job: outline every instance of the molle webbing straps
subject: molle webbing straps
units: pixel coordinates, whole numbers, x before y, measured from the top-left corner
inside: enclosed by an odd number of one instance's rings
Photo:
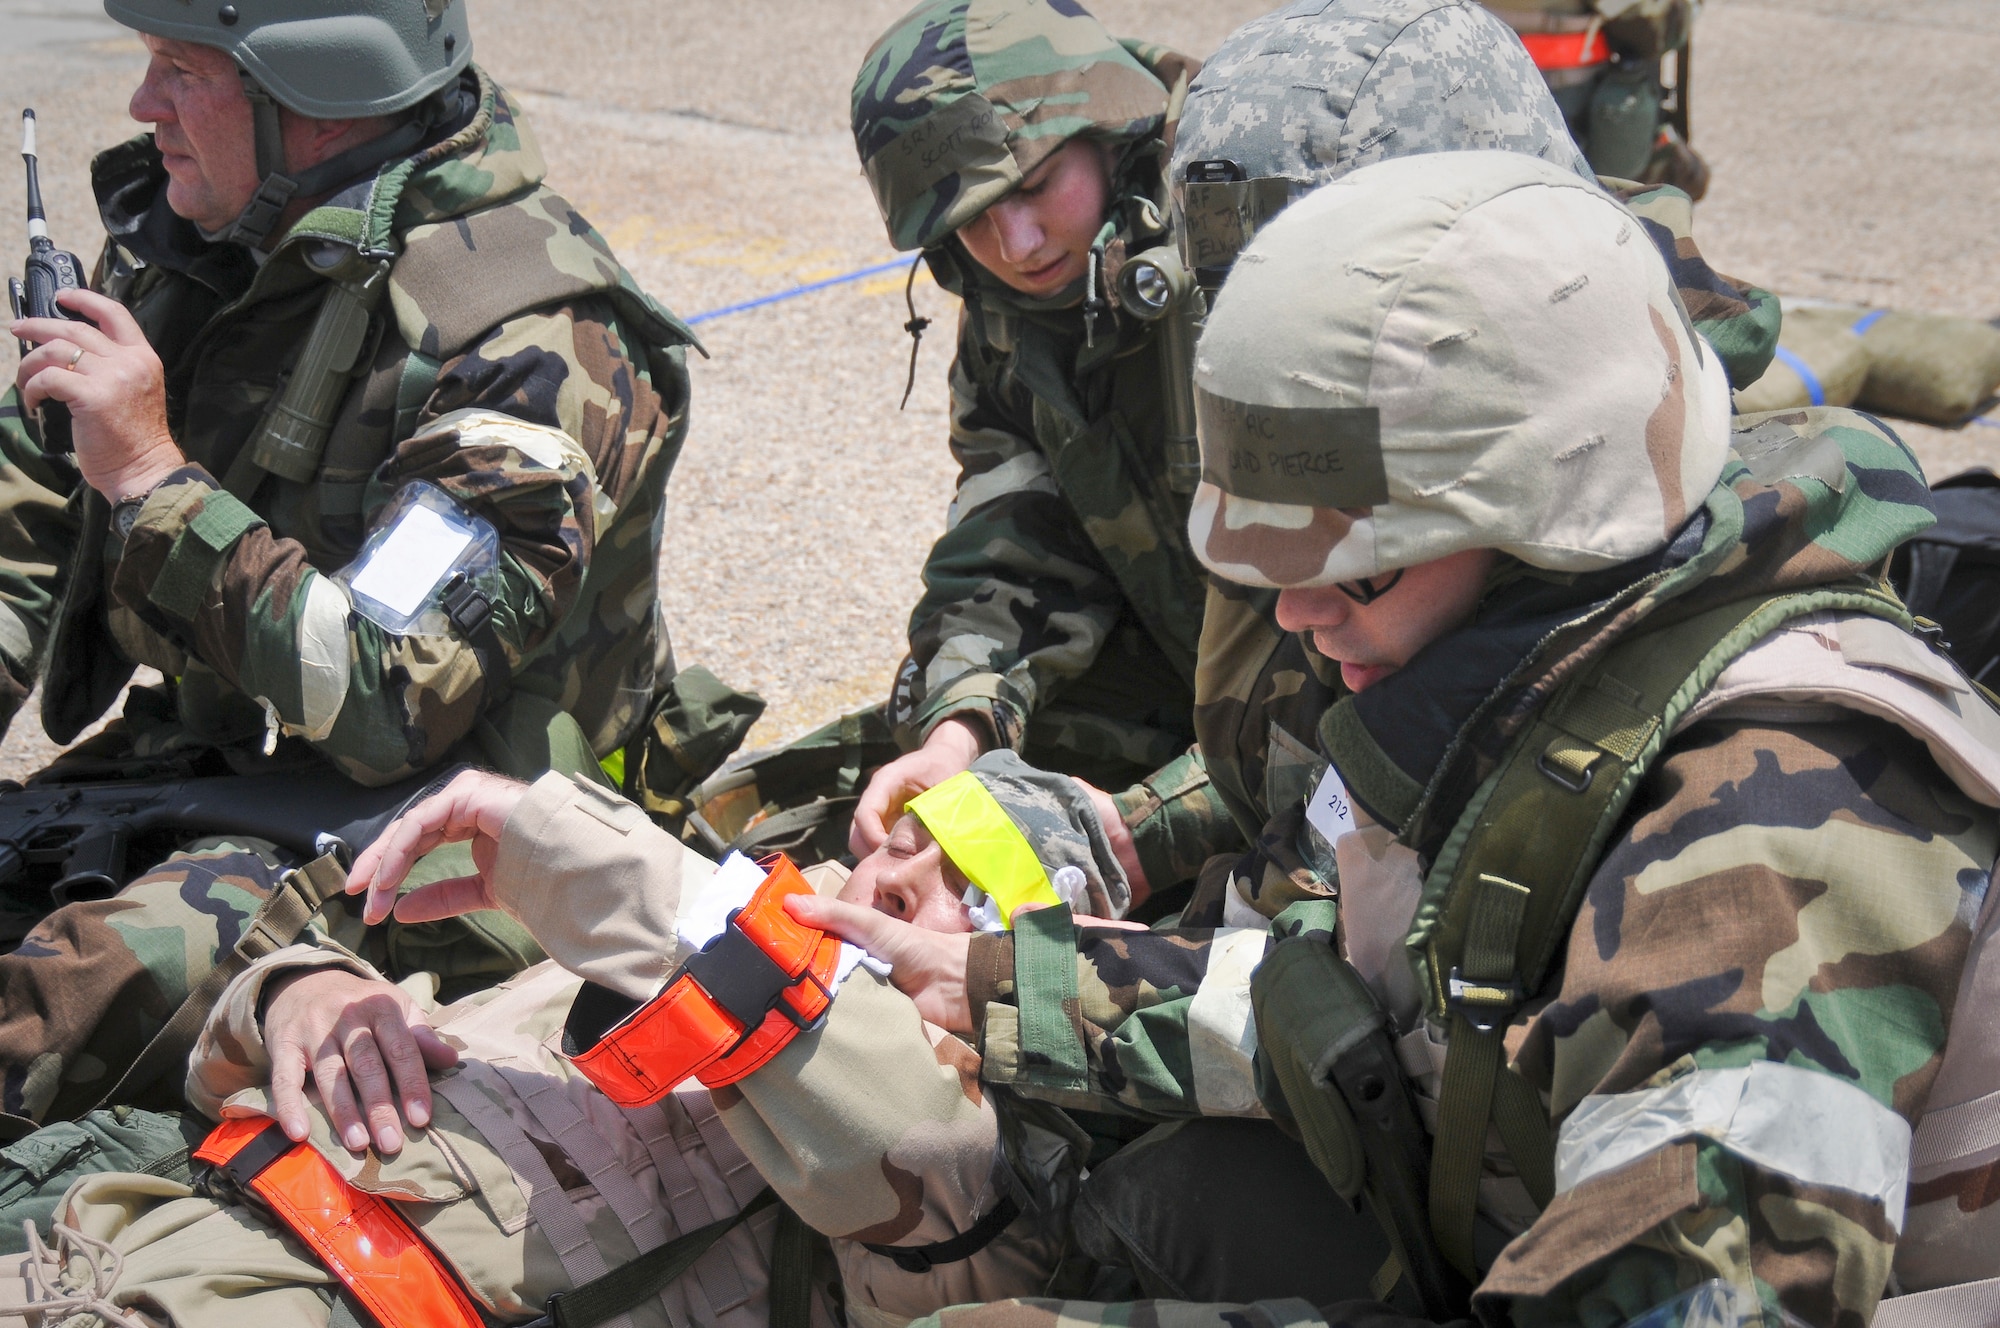
[[[711,1088],[733,1083],[762,1067],[799,1033],[819,1028],[832,1001],[831,987],[840,954],[840,939],[792,919],[782,905],[787,896],[813,893],[790,859],[779,854],[760,863],[768,876],[715,939],[679,967],[659,994],[641,1005],[586,983],[565,1026],[562,1050],[578,1069],[619,1106],[630,1109],[654,1103],[692,1075]]]
[[[256,960],[294,943],[325,903],[343,892],[347,878],[336,857],[331,852],[287,873],[229,951],[225,952],[123,1075],[95,1104],[96,1108],[131,1103],[165,1073],[186,1073],[187,1059],[203,1026],[226,987]]]
[[[1016,909],[1024,903],[1054,905],[1061,901],[1035,851],[1017,825],[974,773],[963,771],[909,800],[905,809],[919,819],[936,840],[947,858],[977,887],[997,903],[1003,921],[1011,927]]]
[[[688,1271],[723,1236],[777,1201],[776,1193],[767,1187],[735,1214],[686,1233],[585,1284],[549,1297],[545,1314],[522,1328],[594,1328],[657,1297],[661,1291]],[[779,1282],[788,1261],[809,1275],[809,1268],[780,1247],[784,1233],[781,1216],[780,1240],[774,1242],[770,1294],[772,1328],[780,1328]],[[803,1315],[784,1328],[806,1328]],[[801,1281],[809,1296],[810,1282]]]
[[[1426,983],[1429,1014],[1449,1022],[1430,1181],[1430,1218],[1439,1246],[1464,1275],[1474,1276],[1473,1233],[1488,1121],[1497,1127],[1530,1198],[1545,1206],[1553,1192],[1553,1137],[1538,1092],[1505,1064],[1504,1031],[1524,1001],[1537,997],[1557,963],[1596,864],[1649,767],[1686,711],[1734,657],[1792,618],[1823,611],[1866,613],[1908,625],[1908,615],[1892,597],[1857,585],[1727,603],[1657,630],[1632,634],[1564,683],[1509,748],[1463,813],[1437,856],[1412,935]]]
[[[255,1197],[332,1272],[381,1328],[485,1328],[475,1303],[436,1253],[388,1199],[355,1188],[310,1144],[293,1144],[276,1122],[258,1116],[224,1121],[192,1155],[210,1165],[240,1191]]]

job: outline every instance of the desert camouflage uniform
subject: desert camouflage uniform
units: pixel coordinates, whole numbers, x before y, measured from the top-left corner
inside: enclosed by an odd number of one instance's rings
[[[138,662],[159,668],[169,684],[133,694],[122,722],[92,749],[141,756],[223,747],[243,771],[324,757],[360,783],[381,785],[454,756],[529,775],[552,764],[584,770],[631,738],[672,667],[654,588],[664,484],[686,431],[685,329],[635,286],[595,231],[541,181],[542,156],[507,96],[476,67],[465,75],[463,119],[440,142],[309,212],[260,266],[238,245],[204,243],[165,207],[158,153],[146,136],[104,154],[93,169],[110,235],[99,284],[129,305],[164,359],[170,428],[189,461],[146,499],[125,541],[107,533],[107,509],[65,458],[42,453],[13,393],[0,400],[0,651],[17,701],[40,670],[46,726],[64,740],[102,712]],[[160,867],[113,900],[61,909],[0,963],[0,1109],[37,1119],[87,1108],[247,924],[274,883],[273,857],[261,844],[229,843]],[[393,635],[357,613],[331,574],[351,562],[391,497],[420,479],[497,528],[502,557],[477,583],[494,605],[490,625],[474,634]],[[328,288],[312,264],[357,249],[395,258],[356,376],[310,483],[242,471],[237,458],[304,338]],[[534,960],[533,944],[502,918],[378,935],[371,952],[395,973],[431,969],[462,985],[494,980]],[[255,748],[271,729],[283,733],[275,763],[260,764]]]
[[[1551,990],[1512,1015],[1508,1054],[1575,1150],[1617,1138],[1590,1115],[1757,1067],[1828,1078],[1809,1092],[1836,1117],[1895,1135],[1964,1092],[1932,1099],[1962,1007],[1968,947],[1997,924],[1989,886],[2000,845],[2000,726],[1985,697],[1894,620],[1859,615],[1890,550],[1931,522],[1922,472],[1891,433],[1864,415],[1825,409],[1738,420],[1720,482],[1667,550],[1605,572],[1540,573],[1503,562],[1474,620],[1362,694],[1340,700],[1300,651],[1271,653],[1256,637],[1238,669],[1229,740],[1206,745],[1241,762],[1230,796],[1261,817],[1259,851],[1220,878],[1203,926],[1142,937],[1036,928],[973,940],[971,975],[986,1080],[1027,1095],[1169,1119],[1195,1112],[1288,1110],[1259,1072],[1248,975],[1275,940],[1266,924],[1299,900],[1338,900],[1338,944],[1403,1031],[1399,1052],[1427,1113],[1435,1103],[1446,1031],[1423,978],[1420,944],[1436,920],[1432,866],[1457,850],[1476,793],[1559,687],[1613,646],[1657,631],[1662,642],[1702,609],[1809,591],[1823,607],[1757,640],[1699,694],[1592,869]],[[1489,1144],[1480,1211],[1513,1240],[1480,1287],[1483,1314],[1527,1324],[1619,1325],[1703,1278],[1720,1278],[1808,1323],[1861,1323],[1873,1314],[1894,1267],[1905,1290],[1994,1276],[1990,1155],[1945,1173],[1886,1176],[1880,1194],[1803,1178],[1702,1137],[1681,1138],[1568,1188],[1539,1213],[1504,1154]],[[1330,754],[1356,801],[1358,829],[1328,844],[1304,812]],[[1216,532],[1230,564],[1298,540],[1298,529],[1257,528],[1255,515]],[[1130,1310],[1071,1306],[1065,1317],[1122,1322]],[[1006,1322],[1044,1322],[1056,1307],[1032,1304]],[[1055,1011],[1070,1011],[1068,1037],[1047,1035]]]
[[[682,955],[673,930],[679,904],[715,867],[669,838],[634,807],[599,788],[550,773],[537,783],[513,816],[489,881],[571,972],[551,962],[432,1013],[437,1028],[465,1057],[457,1068],[434,1076],[435,1121],[392,1157],[347,1152],[314,1106],[312,1144],[355,1186],[396,1199],[487,1310],[502,1322],[531,1318],[548,1298],[677,1235],[734,1213],[768,1183],[808,1224],[831,1238],[848,1324],[888,1328],[948,1304],[1041,1293],[1060,1255],[1058,1216],[1030,1210],[974,1256],[914,1273],[860,1243],[917,1248],[952,1238],[1022,1186],[1008,1166],[994,1105],[979,1083],[979,1057],[961,1040],[924,1023],[909,1000],[863,968],[846,978],[823,1027],[803,1035],[745,1081],[712,1092],[691,1081],[654,1108],[617,1108],[553,1049],[584,977],[634,999],[646,999]],[[328,1273],[257,1213],[217,1203],[160,1178],[105,1173],[80,1182],[58,1219],[114,1245],[126,1260],[111,1302],[162,1308],[175,1323],[214,1328],[326,1324]],[[269,1112],[269,1064],[257,1008],[268,981],[311,967],[338,966],[373,977],[370,966],[329,946],[298,946],[260,959],[225,991],[190,1065],[188,1100],[207,1116]],[[632,1321],[748,1328],[764,1322],[774,1214],[765,1213],[723,1240]],[[1064,1139],[1049,1137],[1032,1150],[1051,1170],[1035,1178],[1038,1191],[1066,1167]],[[582,1245],[565,1244],[548,1205],[574,1210],[582,1225]],[[846,873],[828,866],[816,883],[835,889]],[[833,1323],[821,1285],[813,1322]]]
[[[985,272],[952,236],[1067,141],[1082,134],[1106,143],[1114,161],[1107,267],[1164,237],[1158,197],[1163,134],[1192,61],[1162,48],[1118,44],[1081,9],[1048,3],[1008,7],[977,0],[939,0],[916,8],[871,49],[853,89],[856,144],[897,248],[921,248],[940,284],[965,301],[951,373],[951,447],[962,468],[947,527],[924,566],[925,593],[910,617],[910,658],[899,677],[890,716],[911,743],[953,714],[983,721],[999,745],[1021,751],[1034,763],[1120,789],[1171,761],[1189,745],[1193,667],[1204,578],[1184,539],[1188,497],[1167,484],[1159,339],[1150,326],[1106,307],[1086,339],[1080,286],[1040,300],[1016,293]],[[935,162],[938,135],[949,135],[953,156]]]

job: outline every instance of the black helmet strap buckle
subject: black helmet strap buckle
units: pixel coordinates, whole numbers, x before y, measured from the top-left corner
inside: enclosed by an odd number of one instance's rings
[[[248,71],[239,69],[245,94],[252,108],[255,164],[261,184],[238,218],[226,229],[221,238],[255,248],[264,244],[277,220],[299,188],[299,181],[285,173],[285,157],[278,103]]]
[[[418,147],[436,124],[449,115],[453,100],[433,97],[415,107],[409,119],[388,133],[358,145],[294,175],[287,173],[278,102],[249,71],[238,69],[253,113],[255,167],[261,181],[255,195],[220,238],[255,248],[265,243],[287,205],[297,196],[314,197]]]

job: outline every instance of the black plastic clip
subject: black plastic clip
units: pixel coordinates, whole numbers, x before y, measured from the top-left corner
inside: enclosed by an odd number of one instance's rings
[[[784,998],[784,992],[807,980],[829,997],[830,1010],[831,994],[807,965],[799,977],[793,978],[736,924],[741,910],[734,910],[722,932],[684,962],[685,972],[742,1027],[742,1034],[725,1055],[731,1054],[760,1027],[772,1009],[781,1013],[802,1032],[813,1032],[825,1023],[826,1010],[809,1022]]]
[[[493,611],[491,599],[463,572],[454,574],[444,587],[441,597],[441,606],[447,617],[463,636],[470,638],[484,628],[491,619]]]

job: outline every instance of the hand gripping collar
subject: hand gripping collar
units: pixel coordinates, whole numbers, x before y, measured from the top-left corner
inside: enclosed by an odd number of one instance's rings
[[[782,907],[786,896],[813,892],[791,861],[781,854],[759,861],[768,875],[744,907],[732,913],[722,933],[678,968],[658,996],[640,1004],[588,983],[578,995],[565,1027],[562,1051],[590,1081],[621,1107],[634,1108],[655,1102],[692,1075],[711,1088],[737,1082],[765,1064],[801,1032],[816,1029],[824,1021],[841,947],[839,938],[794,920]]]

